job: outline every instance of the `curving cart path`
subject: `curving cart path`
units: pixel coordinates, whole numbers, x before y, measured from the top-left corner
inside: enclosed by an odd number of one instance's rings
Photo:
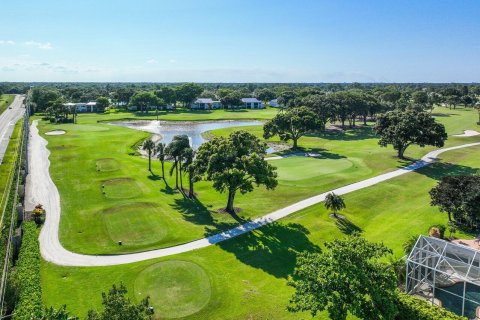
[[[29,174],[27,181],[26,198],[28,202],[25,209],[31,210],[36,203],[42,203],[47,212],[47,218],[40,234],[40,250],[44,259],[57,265],[72,266],[104,266],[125,264],[178,254],[206,247],[232,238],[251,231],[278,220],[298,211],[323,201],[328,193],[332,192],[341,195],[365,188],[402,175],[423,167],[433,162],[441,153],[452,150],[480,145],[480,142],[436,150],[429,153],[420,160],[406,167],[317,195],[273,212],[244,224],[221,233],[187,243],[171,247],[137,253],[114,255],[100,255],[102,256],[80,254],[68,251],[61,244],[59,240],[59,226],[61,209],[59,193],[49,174],[50,163],[48,159],[50,152],[47,148],[47,141],[39,135],[37,127],[38,120],[35,120],[31,125],[29,145]]]

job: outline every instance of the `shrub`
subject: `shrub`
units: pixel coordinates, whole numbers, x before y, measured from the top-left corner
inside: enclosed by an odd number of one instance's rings
[[[444,239],[444,234],[446,230],[446,229],[445,225],[441,224],[437,224],[439,225],[434,225],[430,226],[429,231],[429,235],[432,237],[441,238],[439,239]]]
[[[395,320],[440,320],[438,319],[447,320],[466,320],[466,318],[457,315],[443,308],[437,306],[433,306],[426,301],[422,300],[406,294],[399,292],[398,297],[398,313]]]
[[[38,239],[38,232],[37,225],[31,221],[23,223],[23,232],[22,244],[13,276],[13,286],[16,291],[19,298],[15,308],[13,320],[29,320],[33,318],[39,318],[43,312],[42,297],[42,293],[40,277],[40,255]]]

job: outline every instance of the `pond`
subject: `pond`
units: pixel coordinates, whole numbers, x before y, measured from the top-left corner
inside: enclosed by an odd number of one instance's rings
[[[263,122],[254,120],[220,120],[218,121],[127,121],[111,123],[111,124],[126,127],[133,129],[147,132],[161,136],[161,141],[166,144],[170,143],[175,135],[186,135],[190,138],[190,143],[193,149],[197,149],[200,145],[206,141],[201,134],[211,130],[226,128],[259,125],[263,125]],[[274,152],[270,148],[267,152]]]

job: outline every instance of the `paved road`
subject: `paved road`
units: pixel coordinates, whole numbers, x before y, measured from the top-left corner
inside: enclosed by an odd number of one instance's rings
[[[23,106],[23,102],[24,96],[16,95],[11,105],[10,104],[11,109],[7,108],[0,116],[0,165],[2,162],[12,133],[15,125],[18,120],[24,115],[25,109]]]
[[[173,255],[202,248],[227,240],[283,218],[298,211],[323,201],[328,193],[332,192],[341,195],[365,188],[402,175],[423,167],[435,161],[439,154],[452,150],[480,145],[480,142],[436,150],[429,153],[416,163],[400,169],[326,192],[291,205],[224,232],[205,238],[172,247],[137,253],[119,255],[99,256],[78,254],[66,250],[59,241],[60,203],[59,193],[49,174],[49,162],[48,157],[50,153],[47,147],[47,141],[39,135],[36,120],[31,125],[29,145],[29,156],[33,161],[29,161],[30,173],[27,179],[26,197],[27,201],[27,210],[31,210],[36,203],[43,204],[48,216],[40,234],[40,250],[44,259],[55,264],[69,266],[104,266],[125,264]]]

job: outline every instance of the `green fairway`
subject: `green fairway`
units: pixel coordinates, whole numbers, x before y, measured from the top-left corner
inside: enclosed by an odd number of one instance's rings
[[[210,183],[200,182],[195,185],[198,201],[184,199],[182,195],[170,188],[174,185],[174,177],[167,176],[167,186],[160,177],[160,163],[153,159],[153,174],[149,173],[146,159],[129,155],[131,148],[149,134],[96,121],[110,119],[111,115],[81,114],[78,118],[78,124],[67,124],[57,125],[40,122],[39,129],[43,133],[56,129],[64,129],[66,134],[58,136],[45,136],[49,143],[52,177],[59,189],[62,200],[62,216],[60,228],[60,238],[63,245],[71,251],[93,254],[125,253],[175,245],[193,240],[233,227],[241,222],[217,211],[226,205],[226,195],[215,192]],[[272,161],[273,165],[277,166],[279,184],[276,190],[270,191],[260,188],[251,193],[237,195],[235,206],[242,209],[239,215],[242,220],[257,217],[319,193],[389,171],[409,162],[397,159],[392,149],[379,147],[370,127],[362,129],[300,138],[300,147],[311,149],[320,154],[319,158],[295,157]],[[474,126],[468,124],[474,111],[441,110],[446,113],[450,112],[451,116],[438,118],[453,130],[461,125],[468,129]],[[434,148],[420,148],[412,146],[407,152],[408,157],[418,158]],[[479,141],[480,137],[466,138],[450,137],[448,145]],[[247,128],[251,132],[260,134],[261,126]],[[166,173],[170,167],[170,163],[166,162]],[[105,212],[118,212],[105,216]],[[138,214],[133,212],[136,205]],[[117,245],[121,239],[123,246]]]
[[[4,112],[7,108],[13,101],[15,97],[15,95],[14,95],[5,94],[0,96],[0,114]]]
[[[187,316],[196,313],[204,308],[210,300],[211,294],[211,286],[209,276],[203,268],[196,264],[188,261],[171,260],[169,261],[159,262],[148,267],[139,273],[135,280],[134,285],[136,296],[143,296],[147,295],[151,298],[152,304],[156,311],[156,315],[162,318],[178,318]]]
[[[155,204],[147,203],[132,203],[109,208],[102,212],[102,216],[110,238],[112,242],[122,241],[124,245],[146,245],[160,243],[174,226],[161,218],[161,214]]]
[[[447,216],[429,205],[429,191],[441,177],[451,174],[470,174],[479,170],[480,146],[447,152],[441,156],[442,162],[345,196],[346,209],[342,213],[347,219],[342,223],[329,217],[328,211],[320,204],[301,211],[279,222],[212,247],[167,258],[111,267],[79,268],[60,267],[46,263],[42,263],[42,285],[45,304],[58,306],[66,303],[73,312],[84,315],[89,307],[100,307],[100,293],[107,290],[112,284],[122,281],[126,284],[132,297],[140,300],[151,286],[147,284],[141,285],[138,278],[148,268],[156,269],[159,261],[189,261],[203,268],[211,281],[211,298],[205,307],[184,319],[310,319],[309,314],[290,314],[285,309],[292,291],[286,284],[287,278],[292,272],[295,262],[295,253],[304,250],[314,250],[325,242],[358,230],[369,240],[381,242],[394,250],[395,256],[403,256],[402,243],[412,235],[426,234],[430,225],[447,222]],[[182,267],[174,267],[166,273],[169,278],[176,279],[170,284],[158,284],[158,288],[169,286],[185,287],[186,283],[180,280],[184,271]],[[168,300],[164,295],[154,302],[161,310]],[[178,306],[181,311],[185,300],[178,300]],[[177,302],[173,301],[168,307],[175,308]],[[321,314],[320,319],[328,318]]]

